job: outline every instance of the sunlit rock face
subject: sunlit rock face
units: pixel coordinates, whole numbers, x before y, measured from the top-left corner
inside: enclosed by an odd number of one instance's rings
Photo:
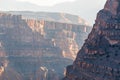
[[[83,44],[84,41],[91,29],[91,27],[83,25],[72,24],[64,23],[56,22],[48,21],[40,20],[40,21],[32,19],[26,19],[26,21],[29,27],[31,28],[32,32],[35,32],[40,33],[38,34],[42,36],[40,37],[33,37],[37,39],[34,40],[37,40],[41,42],[41,44],[49,44],[47,43],[46,42],[50,41],[48,42],[54,47],[58,47],[60,48],[62,52],[61,52],[63,57],[71,59],[71,58],[74,59],[75,59],[76,55],[76,54]],[[43,38],[44,39],[42,42],[41,38]],[[47,41],[45,42],[45,38],[47,40],[49,40]]]
[[[84,25],[72,24],[56,22],[41,20],[25,18],[23,20],[23,17],[19,15],[14,15],[6,13],[0,13],[0,61],[0,80],[58,80],[62,78],[64,74],[65,67],[71,63],[75,57],[77,52],[80,47],[81,49],[82,43],[83,43],[85,38],[89,32],[91,28],[91,27]]]
[[[119,9],[120,7],[119,0],[107,0],[106,4],[104,9],[100,11],[97,15],[97,18],[93,28],[80,51],[79,51],[76,59],[73,64],[73,65],[67,67],[66,76],[64,79],[65,80],[120,80],[120,18]]]

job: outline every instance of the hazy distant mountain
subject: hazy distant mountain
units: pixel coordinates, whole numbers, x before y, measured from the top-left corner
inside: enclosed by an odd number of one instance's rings
[[[74,15],[63,13],[59,13],[45,12],[38,12],[24,11],[10,11],[5,13],[8,13],[16,15],[22,15],[23,18],[30,19],[35,19],[40,20],[51,21],[65,23],[79,24],[82,25],[89,25],[87,21],[86,21],[80,17],[76,15]]]
[[[37,10],[35,11],[41,10],[45,10],[49,8],[47,7],[37,6],[37,5],[27,2],[21,2],[14,0],[1,0],[0,3],[0,9],[4,11],[16,11],[16,10],[20,11],[23,10],[21,11],[27,10],[34,11]]]
[[[55,5],[52,9],[55,11],[61,11],[65,12],[63,11],[78,15],[82,17],[91,23],[93,23],[96,16],[95,16],[99,9],[103,7],[103,4],[101,2],[107,1],[105,0],[77,0],[74,2],[68,2]]]
[[[58,4],[54,5],[56,6],[48,7],[44,7],[33,4],[26,2],[21,2],[13,0],[1,0],[0,3],[0,9],[3,10],[8,10],[15,11],[13,10],[22,11],[39,11],[54,12],[60,12],[69,13],[81,16],[82,17],[91,23],[94,23],[91,21],[94,21],[96,12],[101,8],[103,7],[103,2],[107,1],[105,0],[77,0],[74,2],[66,2]]]

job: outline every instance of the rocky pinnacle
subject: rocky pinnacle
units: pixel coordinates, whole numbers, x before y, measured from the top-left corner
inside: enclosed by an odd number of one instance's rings
[[[79,51],[76,59],[73,64],[73,65],[68,66],[66,72],[66,78],[65,76],[64,80],[120,80],[120,4],[120,0],[107,0],[105,5],[103,9],[98,12],[97,17],[95,21],[95,23],[92,30],[87,39],[86,39],[84,44],[80,51]]]

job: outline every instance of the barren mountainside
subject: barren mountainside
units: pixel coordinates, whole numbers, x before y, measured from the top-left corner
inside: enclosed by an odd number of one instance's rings
[[[58,80],[63,77],[64,73],[65,67],[71,63],[75,57],[77,52],[82,45],[87,35],[90,31],[91,27],[84,25],[65,23],[56,22],[50,21],[41,20],[28,18],[23,18],[23,16],[21,15],[15,15],[7,13],[0,13],[0,80]]]
[[[120,0],[107,0],[107,1],[105,5],[104,9],[103,9],[98,12],[96,20],[94,26],[87,39],[86,39],[84,44],[80,51],[79,51],[76,59],[73,64],[67,67],[66,76],[64,79],[65,80],[120,80]]]

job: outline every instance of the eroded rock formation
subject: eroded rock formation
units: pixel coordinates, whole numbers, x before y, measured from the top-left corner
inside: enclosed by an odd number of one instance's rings
[[[97,14],[97,18],[93,28],[91,32],[85,42],[82,48],[79,52],[76,59],[73,64],[73,65],[67,67],[66,78],[65,76],[64,80],[120,80],[120,19],[119,15],[120,17],[119,11],[120,13],[120,1],[118,0],[107,0],[106,4],[103,10],[102,10]]]
[[[55,22],[42,20],[28,19],[23,19],[22,16],[18,15],[14,15],[5,13],[0,13],[0,61],[0,80],[57,80],[63,77],[64,70],[66,65],[70,64],[75,57],[76,53],[81,46],[83,42],[83,40],[87,35],[91,28],[92,27],[82,25],[72,24]]]

